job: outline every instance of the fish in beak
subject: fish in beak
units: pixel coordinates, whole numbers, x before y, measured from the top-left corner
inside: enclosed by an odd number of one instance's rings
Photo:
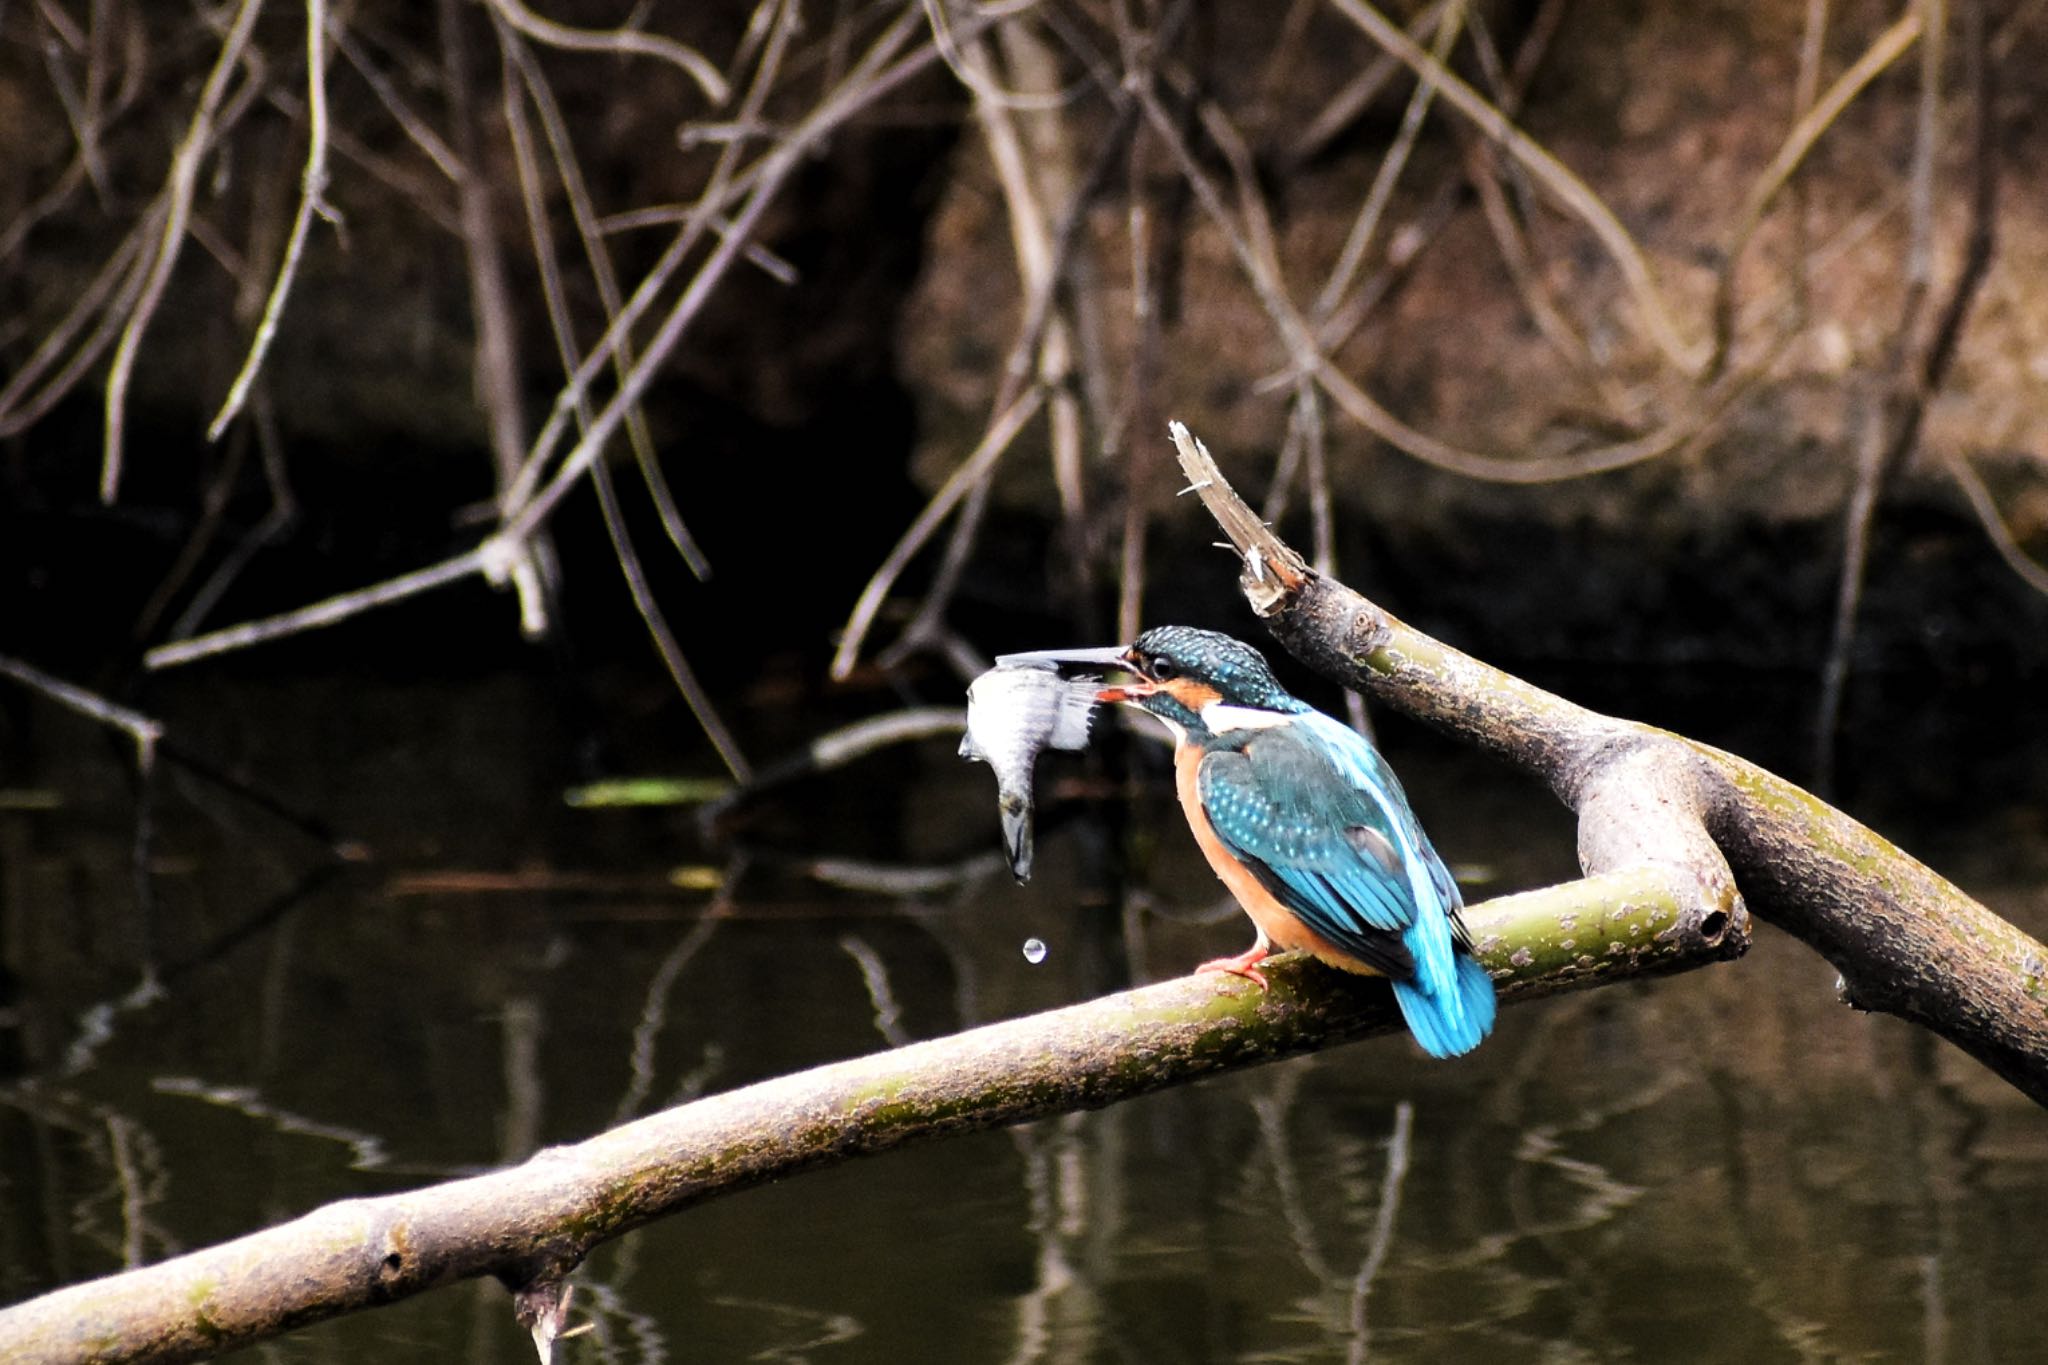
[[[1065,676],[1062,668],[1100,672],[1129,666],[1122,646],[1086,649],[1037,651],[999,656],[994,667],[969,685],[967,730],[959,749],[962,758],[989,763],[997,778],[999,805],[1005,848],[1017,882],[1029,880],[1034,852],[1033,813],[1035,763],[1044,748],[1080,750],[1088,744],[1091,723],[1104,692],[1100,676]]]

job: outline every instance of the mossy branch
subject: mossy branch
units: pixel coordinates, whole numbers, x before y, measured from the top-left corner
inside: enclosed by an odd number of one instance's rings
[[[869,1153],[1121,1101],[1155,1090],[1402,1027],[1384,981],[1346,976],[1294,955],[1269,966],[1270,991],[1220,973],[1179,979],[791,1075],[673,1108],[499,1171],[394,1195],[334,1203],[280,1226],[147,1267],[72,1286],[0,1313],[0,1358],[14,1363],[202,1359],[317,1321],[408,1297],[459,1279],[494,1275],[512,1287],[520,1316],[543,1337],[559,1328],[564,1277],[596,1246],[645,1223],[722,1194]],[[1702,901],[1691,881],[1645,863],[1581,881],[1482,903],[1467,912],[1482,957],[1510,1002],[1718,961],[1747,947],[1746,922],[1737,909]]]
[[[1729,873],[1750,908],[1820,951],[1841,972],[1843,1000],[1854,1007],[1896,1014],[1947,1038],[2038,1102],[2048,1106],[2048,949],[1873,832],[1795,785],[1731,754],[1659,729],[1596,714],[1482,663],[1408,626],[1346,586],[1315,574],[1236,496],[1202,443],[1176,422],[1171,429],[1183,470],[1244,560],[1241,589],[1286,650],[1334,681],[1372,695],[1538,774],[1579,814],[1580,859],[1589,872],[1643,858],[1698,870],[1710,888]]]

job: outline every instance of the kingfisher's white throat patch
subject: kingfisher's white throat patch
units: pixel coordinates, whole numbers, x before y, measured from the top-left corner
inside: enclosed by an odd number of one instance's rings
[[[1278,728],[1288,725],[1294,718],[1285,713],[1228,704],[1219,700],[1203,706],[1200,713],[1204,724],[1212,733],[1220,735],[1234,732]]]

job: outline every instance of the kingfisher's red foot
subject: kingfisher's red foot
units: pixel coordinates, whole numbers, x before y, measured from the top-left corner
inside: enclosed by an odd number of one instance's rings
[[[1242,977],[1255,983],[1263,990],[1268,988],[1268,980],[1256,965],[1271,955],[1270,948],[1263,942],[1258,942],[1245,952],[1235,956],[1222,958],[1202,963],[1194,970],[1198,973],[1215,972],[1225,972]]]

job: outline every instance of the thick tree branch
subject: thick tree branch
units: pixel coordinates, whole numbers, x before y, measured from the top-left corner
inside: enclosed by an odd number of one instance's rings
[[[1118,1101],[1219,1073],[1400,1028],[1385,982],[1343,975],[1293,956],[1271,966],[1269,992],[1222,974],[1183,978],[770,1081],[658,1113],[573,1145],[545,1150],[520,1166],[396,1195],[331,1204],[297,1220],[173,1260],[67,1288],[0,1313],[0,1359],[19,1363],[201,1359],[325,1318],[407,1297],[458,1279],[493,1274],[514,1289],[517,1309],[544,1326],[562,1278],[598,1244],[703,1200],[847,1158]],[[1692,880],[1640,859],[1634,865],[1568,884],[1486,902],[1468,913],[1482,956],[1509,1002],[1732,958],[1747,947],[1747,923],[1737,902],[1702,900]]]
[[[2048,949],[1862,825],[1796,786],[1742,759],[1665,731],[1592,713],[1481,663],[1407,626],[1349,588],[1313,573],[1233,492],[1202,444],[1176,423],[1172,432],[1185,473],[1246,562],[1240,587],[1287,651],[1332,679],[1375,696],[1542,775],[1580,816],[1579,853],[1589,872],[1635,857],[1696,870],[1711,888],[1722,858],[1752,910],[1813,946],[1840,970],[1846,1003],[1910,1019],[1955,1043],[2038,1102],[2048,1106]]]

